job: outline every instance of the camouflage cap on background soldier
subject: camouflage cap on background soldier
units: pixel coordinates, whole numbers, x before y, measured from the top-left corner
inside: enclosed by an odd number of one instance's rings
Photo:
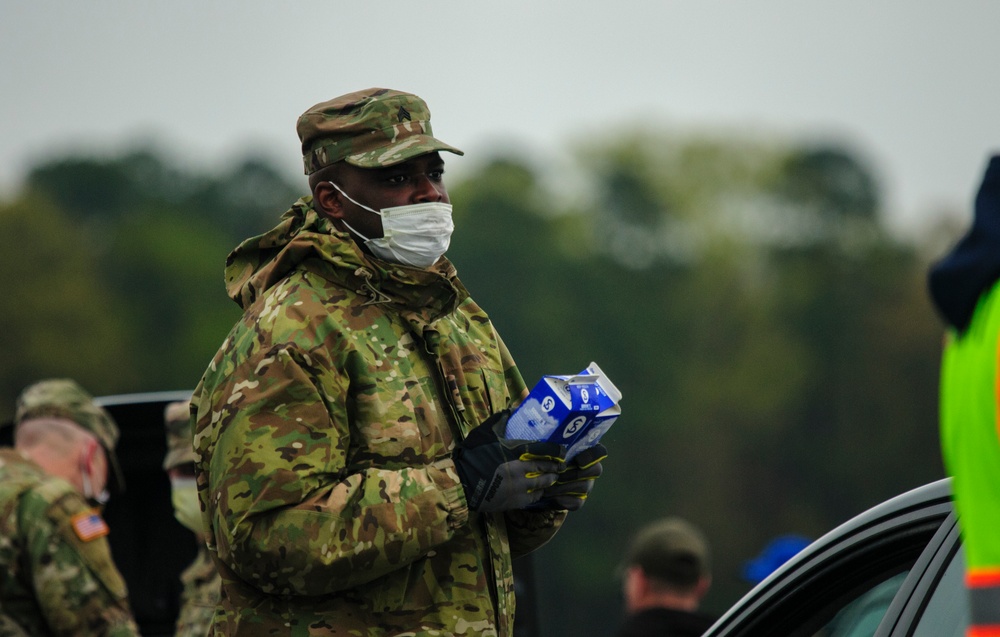
[[[168,470],[184,464],[196,462],[197,458],[194,452],[192,438],[192,426],[189,406],[191,401],[176,401],[168,404],[164,410],[164,417],[166,433],[167,452],[163,462],[163,470]]]
[[[48,379],[36,383],[25,388],[17,399],[15,417],[15,427],[25,420],[41,417],[59,417],[68,419],[95,435],[106,453],[111,469],[109,482],[120,492],[125,488],[124,477],[115,452],[116,445],[120,435],[119,429],[110,414],[93,400],[92,396],[77,383],[70,379]]]
[[[341,160],[361,168],[374,168],[391,166],[417,156],[436,151],[447,151],[463,156],[462,151],[434,138],[430,123],[430,113],[425,101],[413,94],[382,88],[373,88],[341,96],[313,106],[299,117],[296,128],[301,141],[305,174],[309,175]]]

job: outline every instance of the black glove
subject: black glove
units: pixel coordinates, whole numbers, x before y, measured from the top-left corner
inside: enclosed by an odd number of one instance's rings
[[[582,508],[597,479],[604,471],[601,462],[608,454],[606,447],[598,443],[592,447],[585,449],[568,461],[564,470],[560,472],[557,480],[552,486],[545,489],[542,498],[539,503],[531,508],[575,511]]]
[[[483,512],[498,512],[524,508],[540,499],[544,489],[555,483],[559,471],[564,468],[565,447],[554,443],[503,439],[503,433],[509,413],[509,409],[493,415],[469,433],[466,439],[459,443],[452,454],[470,509]]]

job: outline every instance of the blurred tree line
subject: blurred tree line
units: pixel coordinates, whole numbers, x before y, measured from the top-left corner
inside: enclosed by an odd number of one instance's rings
[[[450,187],[457,227],[449,255],[476,299],[491,315],[530,384],[543,374],[576,372],[596,360],[624,393],[622,418],[604,439],[611,452],[592,499],[534,559],[545,635],[609,634],[621,614],[615,570],[630,535],[639,525],[664,515],[681,515],[703,527],[713,542],[715,583],[705,607],[720,613],[750,587],[740,576],[741,565],[776,535],[792,532],[814,537],[882,499],[942,476],[937,443],[937,370],[942,329],[923,290],[927,262],[919,245],[892,237],[884,224],[879,187],[872,171],[847,148],[641,130],[590,141],[576,150],[578,186],[571,197],[546,187],[546,172],[523,158],[495,158]],[[8,275],[8,292],[2,298],[0,408],[9,415],[20,388],[42,377],[73,376],[96,395],[191,388],[241,311],[224,293],[222,274],[226,253],[245,237],[266,230],[305,189],[304,181],[294,184],[265,159],[250,158],[221,175],[190,172],[148,148],[107,159],[70,156],[34,167],[17,197],[0,205],[0,261]]]

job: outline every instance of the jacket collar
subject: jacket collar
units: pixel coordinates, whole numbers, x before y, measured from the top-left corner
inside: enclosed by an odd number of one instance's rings
[[[467,295],[451,262],[444,257],[427,270],[382,261],[362,251],[347,233],[337,230],[327,218],[318,214],[312,204],[312,196],[300,198],[284,215],[276,227],[262,234],[245,240],[228,255],[225,273],[227,292],[244,310],[296,268],[309,271],[369,299],[365,304],[384,304],[400,311],[414,312],[428,322],[454,310]]]

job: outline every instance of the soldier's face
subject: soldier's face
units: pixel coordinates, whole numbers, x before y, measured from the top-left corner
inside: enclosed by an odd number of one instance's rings
[[[416,157],[391,167],[372,169],[363,169],[345,164],[340,167],[338,184],[341,189],[357,201],[376,210],[419,203],[438,202],[451,203],[443,180],[444,163],[438,152]],[[383,237],[381,217],[356,205],[345,197],[340,197],[340,203],[343,208],[345,221],[368,238]]]

